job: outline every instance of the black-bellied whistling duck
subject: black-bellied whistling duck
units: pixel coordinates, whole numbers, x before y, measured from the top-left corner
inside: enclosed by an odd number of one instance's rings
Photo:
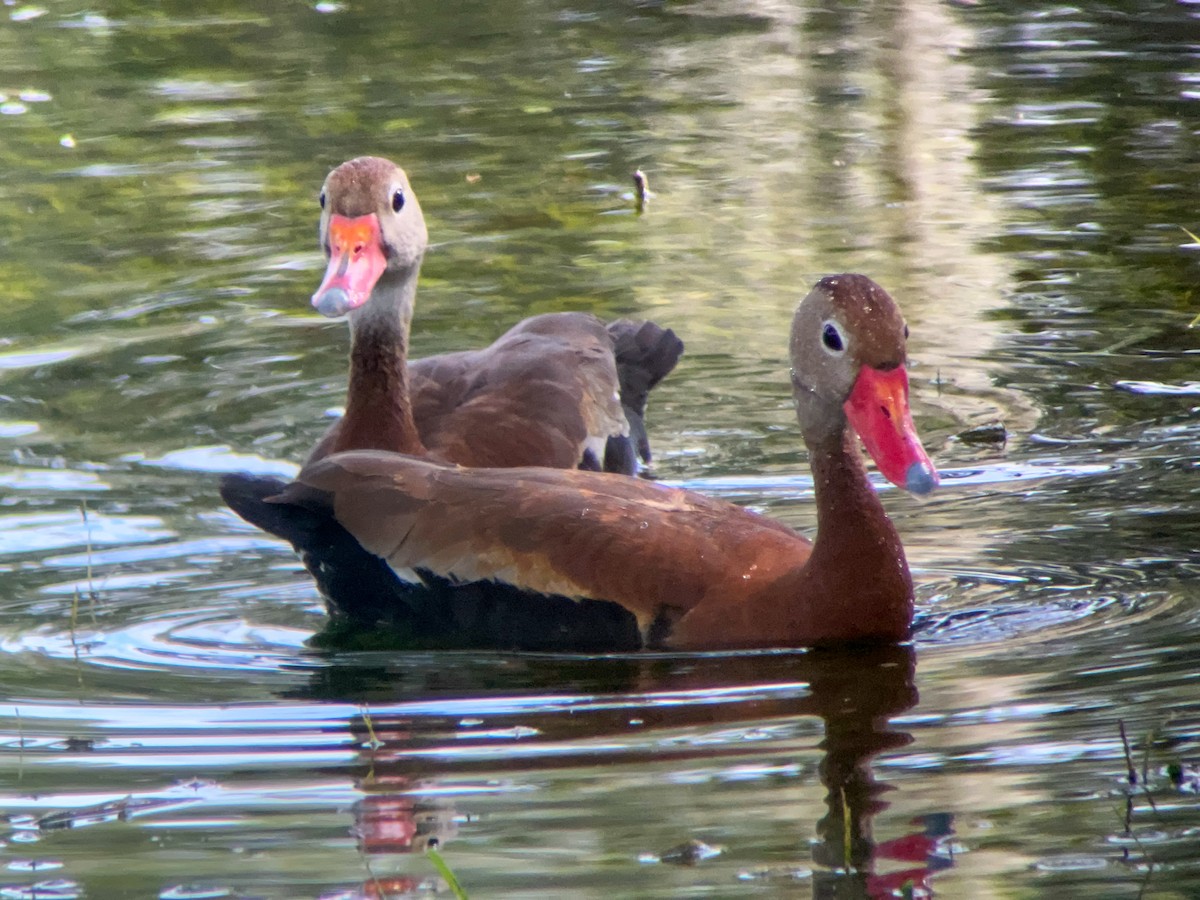
[[[345,450],[392,450],[470,466],[504,467],[528,465],[599,469],[634,474],[637,452],[648,460],[649,448],[642,420],[647,392],[673,368],[683,348],[675,334],[652,323],[614,322],[607,326],[593,316],[581,313],[545,314],[521,322],[487,348],[407,362],[407,348],[419,269],[427,243],[427,231],[419,203],[402,168],[383,158],[360,157],[341,164],[328,175],[321,191],[320,241],[329,263],[323,280],[313,297],[313,305],[326,316],[348,316],[352,331],[350,376],[345,414],[315,447],[308,462]]]
[[[737,506],[677,488],[588,472],[539,468],[461,469],[393,453],[352,452],[333,455],[308,466],[274,497],[263,478],[237,482],[248,519],[291,541],[306,557],[334,611],[352,617],[378,602],[408,603],[392,584],[467,582],[493,582],[499,595],[516,588],[518,595],[495,606],[505,615],[518,617],[530,607],[520,597],[575,598],[580,610],[619,609],[635,621],[641,646],[705,649],[904,641],[910,634],[913,610],[912,581],[899,538],[867,478],[855,431],[887,479],[919,495],[934,489],[939,477],[917,438],[909,410],[905,363],[907,327],[893,299],[869,278],[851,274],[823,278],[800,304],[794,318],[790,342],[793,394],[814,477],[818,524],[815,544],[782,524]],[[553,647],[553,634],[535,645]],[[416,603],[405,614],[425,615]],[[612,640],[624,646],[619,625]],[[520,647],[519,634],[506,637]]]

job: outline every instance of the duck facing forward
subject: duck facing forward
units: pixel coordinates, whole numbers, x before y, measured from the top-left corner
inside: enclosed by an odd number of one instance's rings
[[[888,480],[919,495],[935,488],[939,476],[918,440],[909,410],[906,359],[907,326],[890,295],[864,275],[845,274],[823,278],[799,305],[791,329],[792,392],[813,471],[818,524],[815,544],[773,519],[691,491],[585,471],[539,468],[461,469],[397,453],[339,452],[309,465],[275,495],[257,497],[265,528],[293,543],[315,570],[346,577],[320,582],[333,613],[354,616],[363,608],[365,583],[345,569],[367,561],[362,573],[374,585],[479,582],[480,591],[516,594],[502,609],[519,615],[522,596],[555,598],[577,609],[616,608],[635,622],[638,646],[677,649],[711,649],[900,642],[910,637],[913,612],[912,580],[898,535],[868,479],[858,437]],[[505,631],[510,646],[548,646],[544,636],[528,643]],[[403,592],[384,591],[393,603],[408,603]],[[405,615],[423,616],[418,600]]]
[[[315,447],[308,462],[345,450],[392,450],[470,466],[502,467],[528,465],[598,469],[634,474],[639,454],[648,461],[650,450],[642,420],[648,393],[675,365],[684,347],[672,331],[650,322],[615,321],[606,325],[590,314],[569,312],[538,315],[516,325],[487,348],[409,361],[407,353],[419,271],[428,241],[422,210],[403,169],[380,157],[360,157],[343,163],[329,174],[321,190],[320,243],[328,261],[326,273],[311,302],[324,316],[348,316],[352,337],[349,382],[345,414]]]

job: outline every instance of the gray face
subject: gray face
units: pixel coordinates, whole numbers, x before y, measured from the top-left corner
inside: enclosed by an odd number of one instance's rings
[[[800,304],[793,320],[790,343],[793,380],[797,390],[824,404],[840,407],[851,393],[860,369],[864,365],[887,372],[906,363],[906,327],[898,308],[890,296],[869,278],[860,274],[827,276],[820,281]]]
[[[409,269],[419,264],[427,245],[428,236],[421,208],[404,171],[389,160],[377,157],[360,157],[344,163],[330,173],[321,190],[322,206],[319,235],[323,253],[330,256],[329,227],[332,216],[353,219],[374,214],[378,222],[381,249],[390,270]]]

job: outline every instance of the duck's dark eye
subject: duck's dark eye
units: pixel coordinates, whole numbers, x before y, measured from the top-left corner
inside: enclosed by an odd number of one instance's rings
[[[909,328],[906,323],[904,326],[903,334],[905,339],[907,340],[909,336]]]
[[[822,341],[825,347],[838,354],[844,350],[844,344],[842,336],[836,326],[827,322],[824,326],[822,332]]]
[[[321,208],[324,209],[326,205],[326,194],[324,190],[322,190],[319,195],[319,203]]]
[[[396,189],[393,194],[391,200],[392,208],[394,212],[398,212],[403,208],[405,201],[404,192],[400,189]]]

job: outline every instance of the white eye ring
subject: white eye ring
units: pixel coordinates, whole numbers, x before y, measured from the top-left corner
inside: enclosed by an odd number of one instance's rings
[[[843,356],[848,345],[848,339],[842,328],[834,320],[830,319],[821,324],[821,345],[823,350],[830,355],[836,357]]]

